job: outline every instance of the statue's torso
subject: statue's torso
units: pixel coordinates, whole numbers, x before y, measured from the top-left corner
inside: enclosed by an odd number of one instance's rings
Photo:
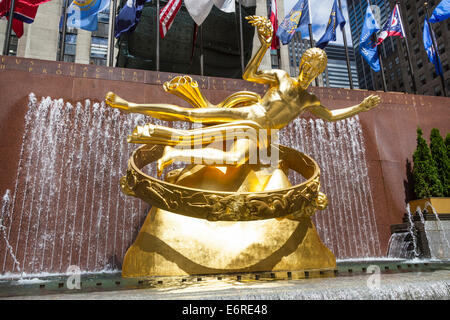
[[[306,109],[320,104],[320,102],[315,95],[310,94],[305,90],[298,86],[294,85],[294,80],[292,78],[281,80],[279,86],[270,87],[262,99],[261,104],[265,111],[265,119],[267,123],[262,126],[267,128],[280,129],[286,126]]]

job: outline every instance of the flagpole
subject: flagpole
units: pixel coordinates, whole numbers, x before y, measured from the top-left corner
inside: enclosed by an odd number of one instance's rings
[[[380,68],[382,79],[383,91],[386,92],[387,92],[386,78],[385,77],[384,69],[382,57],[380,49],[380,48],[377,44],[377,53],[379,58]],[[373,33],[372,38],[374,38],[374,42],[377,43],[376,34],[374,34]],[[371,6],[371,2],[372,1],[368,0],[368,5]],[[381,24],[381,21],[380,22]]]
[[[114,50],[115,38],[114,31],[116,14],[117,0],[111,0],[110,5],[110,17],[111,15],[110,24],[110,36],[109,55],[109,66],[112,67],[114,66]]]
[[[4,46],[3,51],[3,55],[9,55],[10,39],[13,19],[13,15],[15,8],[16,0],[11,0],[11,5],[9,14],[9,18],[7,24],[7,29],[6,27]]]
[[[242,19],[241,4],[241,0],[238,1],[239,5],[239,29],[240,47],[240,53],[241,63],[242,75],[244,74],[244,70],[245,66],[244,57],[243,38],[243,32]]]
[[[60,43],[59,61],[64,61],[65,45],[65,37],[67,30],[67,19],[68,11],[67,13],[68,1],[70,0],[64,0],[63,23],[62,28],[62,32],[61,36]]]
[[[414,75],[412,63],[410,55],[410,51],[408,42],[408,38],[404,29],[403,21],[402,12],[400,8],[400,2],[398,2],[396,3],[399,14],[400,19],[400,23],[404,37],[404,38],[409,66],[412,80],[412,84],[413,88],[412,88],[414,93],[417,94],[417,88]]]
[[[314,46],[314,42],[312,28],[311,8],[310,4],[310,0],[308,0],[308,4],[309,22],[308,26],[310,37],[310,48],[313,48]],[[319,83],[317,78],[316,76],[315,81],[316,86],[319,86]]]
[[[345,25],[344,24],[344,28],[341,29],[343,37],[343,39],[345,50],[347,65],[348,75],[349,79],[350,89],[354,89],[353,81],[352,77],[350,61],[347,43],[346,33],[345,29]],[[341,0],[338,0],[339,10],[342,12]]]
[[[203,46],[203,36],[202,25],[199,26],[200,42],[200,72],[201,76],[204,76],[204,63]]]
[[[440,63],[440,59],[437,46],[434,35],[434,30],[433,30],[431,25],[429,22],[429,18],[428,3],[426,2],[425,1],[424,5],[426,13],[426,18],[425,23],[428,23],[428,26],[430,30],[430,36],[432,40],[433,47],[435,51],[437,62]],[[440,77],[443,90],[443,93],[445,97],[447,96],[446,91],[445,82],[443,74],[441,72]]]
[[[159,0],[157,0],[156,3],[156,8],[157,6],[156,13],[156,71],[159,71],[160,67],[160,59],[159,55],[160,51],[160,27],[160,4]]]
[[[384,69],[382,55],[380,48],[380,46],[377,46],[377,53],[379,57],[380,67],[381,74],[382,78],[383,91],[386,92],[387,92],[386,78],[385,77]]]

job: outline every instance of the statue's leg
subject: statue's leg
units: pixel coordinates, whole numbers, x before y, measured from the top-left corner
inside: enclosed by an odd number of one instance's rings
[[[252,121],[237,121],[228,123],[188,130],[177,129],[159,125],[147,124],[143,126],[137,126],[128,138],[128,142],[142,144],[160,144],[172,146],[176,145],[183,146],[201,146],[215,142],[245,137],[258,141],[258,130],[262,128],[256,123]],[[265,140],[259,143],[267,144]]]
[[[176,161],[207,165],[226,165],[239,166],[249,161],[257,163],[257,157],[258,147],[257,143],[254,139],[238,138],[231,146],[228,150],[220,149],[221,145],[210,146],[202,148],[180,148],[167,146],[162,157],[158,161],[158,175],[162,174],[164,168]]]
[[[253,120],[254,116],[251,107],[231,108],[185,108],[170,104],[138,104],[129,102],[111,92],[109,92],[106,96],[105,100],[108,105],[128,113],[139,113],[157,118],[162,120],[175,121],[184,121],[206,123],[225,123],[238,120]]]

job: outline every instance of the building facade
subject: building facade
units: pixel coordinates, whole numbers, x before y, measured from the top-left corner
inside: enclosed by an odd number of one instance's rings
[[[440,0],[433,0],[427,1],[421,0],[407,0],[400,3],[405,31],[407,35],[410,51],[414,77],[418,94],[440,96],[444,94],[440,77],[436,74],[434,65],[429,62],[423,43],[423,28],[426,14],[425,11],[424,3],[428,2],[428,9],[430,16],[434,9],[440,2]],[[441,22],[432,25],[436,38],[437,46],[444,72],[444,83],[448,97],[450,93],[450,18]],[[396,79],[392,80],[394,71],[398,82],[404,80],[406,92],[413,92],[412,87],[412,82],[407,59],[406,47],[404,41],[400,39],[396,39],[398,46],[399,67],[400,71],[390,69],[390,65],[397,65],[396,57],[387,57],[385,65],[387,68],[387,73],[386,77],[389,81],[392,91],[404,91],[402,90],[395,90],[395,83]],[[390,3],[392,9],[396,2],[391,0]],[[402,78],[399,75],[401,72]]]
[[[382,90],[381,76],[372,71],[368,64],[364,60],[360,53],[360,40],[361,32],[368,4],[368,0],[347,0],[347,4],[349,17],[349,24],[351,31],[353,47],[356,54],[356,63],[359,82],[359,87],[363,89],[374,90]],[[379,24],[383,25],[389,16],[390,10],[389,5],[387,0],[372,0],[371,3],[374,14]],[[389,39],[382,45],[382,54],[386,56],[391,55],[395,50],[395,43]]]
[[[53,0],[40,5],[34,22],[31,24],[24,23],[24,33],[22,37],[18,39],[13,33],[10,46],[9,54],[21,57],[47,60],[58,61],[60,56],[62,31],[59,29],[60,19],[64,11],[63,6],[65,0]],[[63,61],[80,63],[84,64],[107,65],[108,44],[110,14],[108,9],[98,14],[98,27],[97,31],[92,32],[79,29],[67,28],[65,37]],[[5,35],[7,20],[3,18],[0,22],[0,42],[3,46]]]
[[[388,37],[381,46],[381,55],[384,69],[387,91],[414,93],[414,87],[413,76],[416,86],[416,94],[442,96],[443,92],[440,77],[436,75],[434,65],[428,61],[427,55],[423,43],[423,28],[425,16],[424,0],[405,0],[400,3],[402,18],[410,50],[412,67],[412,73],[408,61],[405,40],[397,37]],[[376,73],[372,71],[360,54],[359,41],[367,7],[367,0],[347,0],[353,44],[356,55],[356,61],[360,88],[374,90],[382,90],[383,86],[381,72]],[[436,35],[438,49],[443,67],[446,90],[450,93],[450,74],[448,53],[450,49],[450,19],[432,25]],[[383,27],[397,1],[391,0],[378,0],[370,2],[379,8],[374,10],[376,16],[378,10],[380,27]],[[430,14],[440,1],[436,0],[428,1]]]
[[[443,95],[441,80],[434,70],[434,65],[428,61],[422,38],[423,23],[425,18],[424,0],[406,0],[401,2],[401,11],[410,49],[413,69],[411,73],[407,59],[405,39],[388,37],[380,47],[388,91],[414,92],[412,76],[414,76],[418,94],[433,95]],[[54,0],[40,5],[35,21],[31,24],[24,24],[24,35],[18,40],[14,35],[11,37],[10,54],[24,57],[58,61],[61,44],[61,33],[59,29],[60,18],[63,11],[63,0]],[[98,30],[94,32],[68,28],[65,38],[63,61],[100,65],[108,65],[109,27],[111,19],[109,9],[99,14]],[[347,0],[350,27],[352,38],[357,76],[358,81],[354,81],[354,85],[362,89],[383,90],[381,73],[373,72],[360,54],[359,41],[368,0]],[[273,50],[267,53],[261,64],[261,68],[280,68],[290,72],[294,77],[298,72],[298,66],[301,55],[309,46],[309,41],[301,41],[299,32],[288,46],[281,45],[279,51]],[[319,85],[348,87],[342,74],[346,73],[345,55],[331,43],[326,50],[330,59],[327,71],[319,81]],[[447,94],[450,94],[450,19],[432,25],[436,35],[438,49],[442,63]],[[396,1],[392,0],[371,0],[373,10],[382,27],[388,18]],[[256,0],[256,14],[268,16],[270,12],[270,0]],[[0,24],[0,44],[5,40],[6,19],[1,19]],[[280,23],[284,17],[284,0],[278,0],[278,19]],[[429,12],[431,13],[440,0],[429,0]],[[258,37],[253,37],[253,54],[259,47]],[[115,58],[118,51],[116,47],[114,53]]]
[[[326,71],[326,75],[324,79],[324,86],[328,87],[343,88],[350,88],[350,84],[347,65],[345,50],[344,46],[339,45],[329,44],[325,49],[328,59],[328,63]],[[351,73],[353,84],[354,89],[359,89],[358,77],[356,65],[355,56],[353,48],[349,47],[348,50],[350,63]]]

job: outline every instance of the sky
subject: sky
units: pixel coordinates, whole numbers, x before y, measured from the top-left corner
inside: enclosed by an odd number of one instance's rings
[[[316,41],[320,39],[324,33],[327,25],[333,4],[334,0],[310,0],[311,9],[312,15],[312,25],[314,37]],[[347,22],[345,26],[347,37],[347,42],[350,47],[352,45],[352,41],[350,29],[349,24],[349,18],[347,8],[347,0],[341,0],[343,14]],[[299,0],[285,0],[285,15],[287,15],[292,8]],[[343,40],[342,33],[338,29],[335,43],[343,45]],[[309,33],[306,27],[302,32],[303,38],[309,38]]]

